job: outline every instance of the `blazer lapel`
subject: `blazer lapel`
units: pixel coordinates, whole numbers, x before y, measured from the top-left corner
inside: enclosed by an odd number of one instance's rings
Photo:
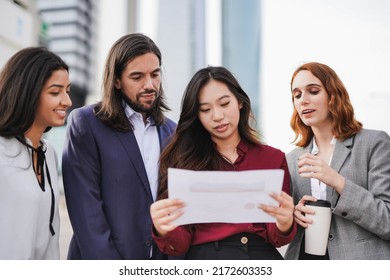
[[[148,179],[141,153],[140,151],[134,134],[133,131],[132,131],[124,133],[118,132],[116,132],[116,133],[128,155],[133,164],[134,167],[137,172],[143,183],[143,185],[148,194],[149,194],[151,198],[152,196]]]
[[[162,125],[157,127],[158,135],[159,135],[160,149],[162,151],[168,143],[167,139],[171,134],[168,127],[164,125]]]
[[[349,147],[353,145],[353,137],[351,137],[341,142],[339,141],[336,142],[333,154],[332,160],[330,165],[335,171],[339,173],[342,166],[350,153],[350,151]],[[336,204],[339,197],[339,195],[333,188],[327,187],[327,200],[331,201],[332,206]]]

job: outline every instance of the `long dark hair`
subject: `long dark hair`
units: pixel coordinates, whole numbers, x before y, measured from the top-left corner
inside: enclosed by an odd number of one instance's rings
[[[163,151],[160,158],[160,178],[158,195],[159,199],[167,197],[167,171],[168,167],[179,168],[193,170],[216,170],[221,162],[221,158],[218,153],[209,133],[203,126],[198,118],[199,108],[199,94],[202,88],[211,80],[215,80],[226,84],[242,106],[240,113],[240,118],[238,128],[241,138],[250,143],[256,144],[260,144],[257,132],[250,126],[251,121],[256,122],[252,114],[250,99],[241,87],[232,73],[224,67],[210,67],[199,70],[192,78],[186,88],[182,100],[181,113],[176,130],[172,140]]]
[[[326,65],[316,62],[310,62],[302,65],[295,70],[291,78],[290,87],[292,91],[292,85],[296,75],[301,71],[306,70],[311,72],[315,77],[319,79],[328,95],[329,102],[330,118],[332,122],[332,132],[335,137],[342,140],[350,137],[359,132],[362,128],[362,123],[355,119],[354,110],[350,100],[348,92],[341,80],[333,69]],[[290,121],[290,125],[295,133],[295,137],[294,141],[298,147],[303,147],[308,146],[314,135],[311,127],[304,124],[295,108]]]
[[[115,87],[115,80],[121,77],[122,73],[128,64],[137,57],[149,53],[153,53],[158,57],[160,66],[161,66],[162,59],[161,52],[153,40],[143,34],[137,33],[130,34],[127,34],[116,41],[110,50],[106,61],[102,85],[103,95],[102,101],[95,107],[95,114],[100,120],[110,127],[119,131],[125,132],[133,129],[132,125],[127,118],[123,109],[122,100],[122,92]],[[156,105],[153,109],[150,114],[154,119],[156,125],[161,125],[164,121],[164,117],[163,112],[170,110],[167,104],[163,89],[161,84],[160,88],[160,92],[157,97]]]
[[[21,50],[12,56],[5,65],[0,74],[0,136],[7,137],[16,137],[14,136],[24,137],[25,132],[31,127],[34,121],[39,100],[42,89],[45,83],[51,76],[54,71],[63,69],[69,72],[68,65],[57,55],[42,47],[30,47]],[[45,132],[48,131],[52,127],[47,127]]]

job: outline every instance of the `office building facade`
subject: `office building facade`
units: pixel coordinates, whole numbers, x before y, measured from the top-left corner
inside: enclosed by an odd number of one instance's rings
[[[59,55],[70,66],[70,78],[72,82],[72,96],[73,108],[79,107],[85,104],[87,96],[96,90],[97,77],[96,72],[98,24],[98,6],[100,1],[84,0],[37,0],[37,9],[43,21],[43,25],[47,27],[47,38],[41,38],[41,44],[46,44],[49,49]]]

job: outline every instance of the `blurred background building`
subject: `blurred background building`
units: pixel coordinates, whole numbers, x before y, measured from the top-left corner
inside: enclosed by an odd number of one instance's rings
[[[40,33],[40,23],[38,15],[36,11],[35,2],[26,0],[16,1],[0,0],[0,67],[2,67],[9,57],[22,48],[38,44]]]
[[[97,54],[98,16],[98,1],[86,0],[36,0],[36,8],[42,22],[41,27],[45,36],[41,36],[40,44],[46,46],[66,61],[70,68],[70,77],[72,84],[72,96],[73,108],[82,106],[85,104],[87,96],[95,90],[94,85],[98,82],[98,78],[95,73],[97,65]]]
[[[142,32],[154,39],[162,51],[164,86],[172,111],[167,114],[176,121],[179,117],[182,93],[191,76],[200,68],[209,65],[222,65],[228,67],[236,76],[251,99],[258,127],[266,142],[287,152],[292,149],[293,134],[289,126],[289,120],[292,110],[289,87],[290,77],[294,69],[301,63],[314,60],[328,64],[338,72],[348,89],[358,118],[365,126],[390,132],[389,114],[390,96],[390,87],[388,83],[390,56],[390,2],[385,0],[330,0],[325,2],[320,0],[120,0],[113,1],[90,0],[0,0],[0,66],[16,51],[26,46],[42,44],[59,54],[70,66],[73,105],[77,107],[101,100],[101,77],[106,56],[111,45],[122,35],[132,32]],[[50,135],[58,145],[58,151],[62,148],[63,129],[53,129]]]
[[[357,118],[368,128],[384,130],[390,133],[390,86],[388,82],[390,74],[390,1],[384,0],[215,0],[117,0],[113,1],[93,0],[0,0],[0,68],[13,53],[24,47],[36,45],[44,45],[61,56],[70,66],[70,76],[72,84],[72,100],[75,107],[101,100],[101,79],[106,56],[110,47],[122,35],[132,32],[142,32],[154,39],[163,54],[163,85],[172,111],[167,115],[177,121],[179,117],[182,94],[191,76],[200,68],[209,65],[224,65],[233,72],[251,99],[258,128],[265,142],[288,153],[294,147],[291,143],[294,137],[289,125],[292,110],[291,95],[289,86],[291,75],[296,67],[307,61],[318,61],[329,65],[338,73],[349,91]],[[66,127],[52,129],[46,136],[55,145],[60,159]]]

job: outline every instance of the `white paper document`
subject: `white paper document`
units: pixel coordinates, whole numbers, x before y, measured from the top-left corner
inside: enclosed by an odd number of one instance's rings
[[[270,192],[280,193],[282,189],[284,170],[280,169],[264,170],[232,171],[192,171],[180,169],[168,168],[168,190],[169,198],[176,198],[181,200],[185,203],[184,214],[172,223],[177,225],[197,223],[262,223],[275,222],[275,218],[267,214],[258,208],[258,204],[277,205],[279,203],[269,196]]]

